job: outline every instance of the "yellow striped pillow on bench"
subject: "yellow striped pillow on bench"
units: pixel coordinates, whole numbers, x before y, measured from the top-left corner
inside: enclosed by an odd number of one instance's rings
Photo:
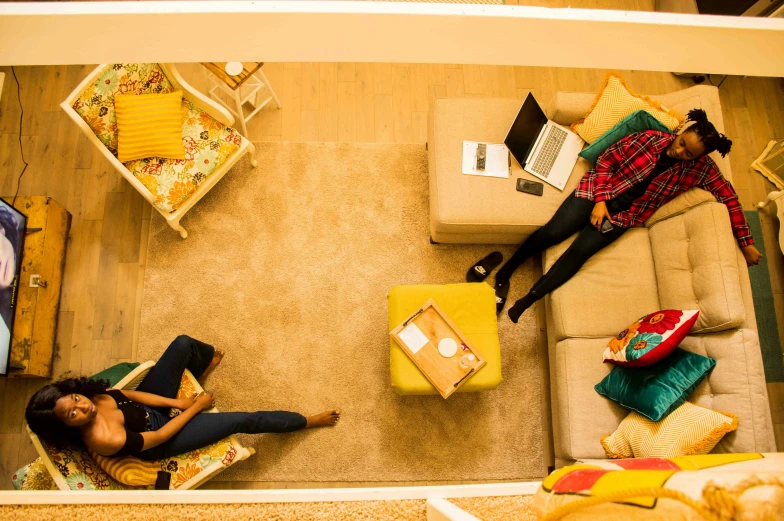
[[[116,95],[114,100],[118,134],[118,160],[123,162],[150,157],[157,157],[173,159],[185,159],[185,151],[182,139],[182,118],[181,113],[182,91],[164,94]]]

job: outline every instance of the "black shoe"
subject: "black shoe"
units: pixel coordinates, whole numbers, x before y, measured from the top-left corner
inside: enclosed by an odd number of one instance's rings
[[[496,286],[495,290],[496,298],[496,314],[500,315],[505,305],[510,287],[509,280],[500,286]]]
[[[478,262],[469,269],[466,276],[466,282],[483,282],[494,268],[495,269],[503,260],[503,256],[499,251],[494,251]]]

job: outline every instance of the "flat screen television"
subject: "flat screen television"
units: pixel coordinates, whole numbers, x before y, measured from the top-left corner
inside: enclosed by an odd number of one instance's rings
[[[15,305],[22,263],[21,262],[27,222],[27,217],[14,208],[4,200],[0,199],[0,375],[8,375],[9,363]]]

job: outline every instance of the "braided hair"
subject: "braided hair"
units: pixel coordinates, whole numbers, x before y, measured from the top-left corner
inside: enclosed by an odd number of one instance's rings
[[[733,142],[723,134],[718,132],[713,124],[709,122],[705,111],[701,109],[691,109],[687,115],[687,120],[694,123],[686,128],[684,132],[692,132],[696,134],[705,149],[705,155],[717,150],[723,158],[729,153]]]

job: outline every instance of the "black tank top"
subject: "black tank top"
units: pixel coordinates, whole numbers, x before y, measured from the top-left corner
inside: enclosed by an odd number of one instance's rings
[[[142,451],[144,442],[141,432],[149,431],[148,414],[144,406],[127,398],[120,390],[107,390],[106,394],[113,398],[124,417],[124,425],[126,433],[126,440],[124,446],[116,453],[111,456],[137,455]]]

